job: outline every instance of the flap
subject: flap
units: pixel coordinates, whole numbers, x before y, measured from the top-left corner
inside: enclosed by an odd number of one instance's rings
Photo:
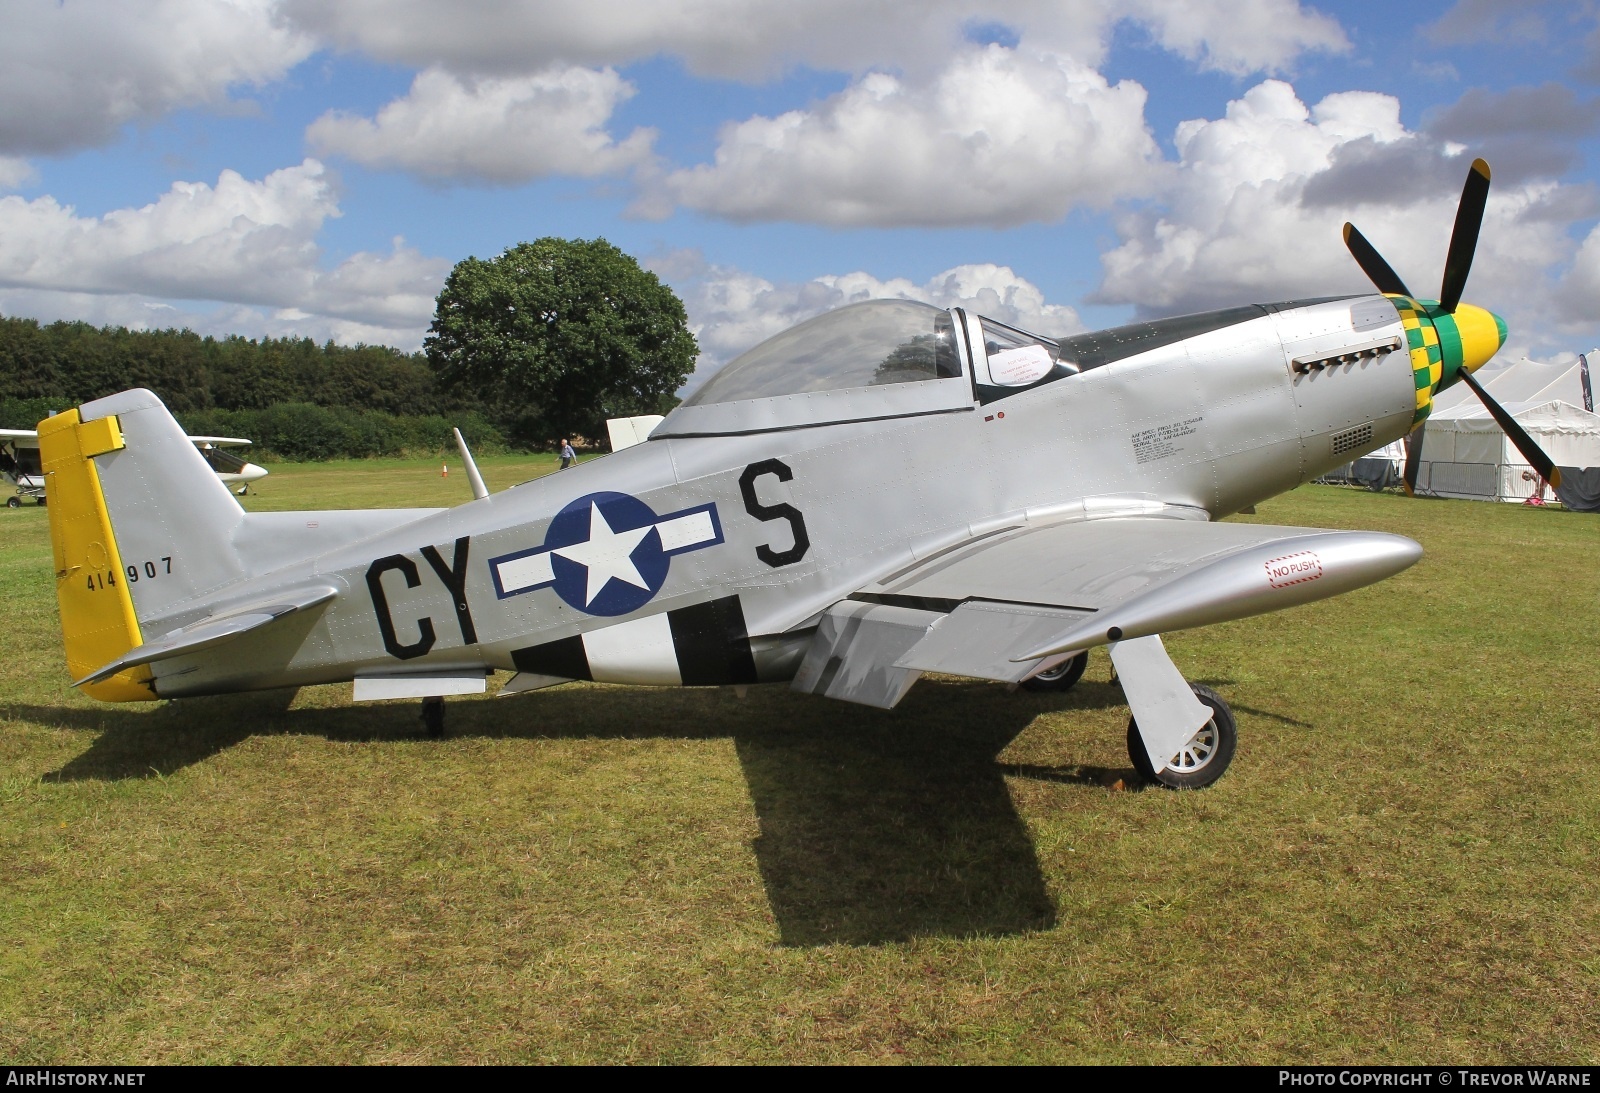
[[[486,693],[488,676],[483,668],[448,670],[435,668],[425,673],[357,675],[353,687],[353,701],[360,702],[396,699],[412,699]]]
[[[791,686],[795,690],[887,709],[896,705],[920,676],[920,672],[897,666],[897,662],[928,633],[929,628],[942,617],[938,612],[847,600],[834,605],[823,615],[806,656]]]
[[[338,594],[338,589],[330,585],[316,585],[287,591],[268,600],[230,609],[224,614],[210,617],[135,647],[74,684],[80,686],[107,679],[126,669],[197,652],[229,641],[268,625],[282,617],[331,600]]]
[[[1018,682],[1040,668],[1036,663],[1018,663],[1011,660],[1017,653],[1033,647],[1092,616],[1091,612],[988,601],[969,601],[959,605],[952,613],[939,617],[928,634],[897,661],[897,667],[1008,682]]]

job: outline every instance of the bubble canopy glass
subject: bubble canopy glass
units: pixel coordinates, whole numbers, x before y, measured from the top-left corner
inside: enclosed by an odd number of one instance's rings
[[[817,316],[773,337],[734,359],[685,400],[684,408],[782,396],[873,387],[962,376],[950,313],[928,304],[901,300],[880,300],[851,305]]]

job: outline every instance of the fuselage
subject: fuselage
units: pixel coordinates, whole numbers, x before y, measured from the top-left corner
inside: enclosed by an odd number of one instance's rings
[[[302,559],[272,568],[261,550],[207,596],[150,611],[138,602],[158,581],[129,587],[147,629],[170,629],[296,581],[323,579],[340,591],[323,612],[239,639],[222,654],[203,652],[155,664],[155,692],[165,696],[335,681],[355,676],[504,669],[561,679],[579,649],[592,679],[642,683],[717,683],[788,678],[819,613],[876,579],[997,527],[1140,513],[1212,520],[1251,506],[1407,434],[1417,414],[1418,384],[1400,315],[1389,298],[1372,295],[1238,308],[1063,339],[1057,373],[1013,389],[986,384],[969,317],[954,311],[962,374],[908,384],[878,405],[851,397],[770,399],[754,410],[686,406],[667,418],[646,443],[372,535],[330,528],[326,550],[313,530],[294,529]],[[714,648],[741,629],[749,660]],[[705,657],[685,659],[682,644],[704,630]]]

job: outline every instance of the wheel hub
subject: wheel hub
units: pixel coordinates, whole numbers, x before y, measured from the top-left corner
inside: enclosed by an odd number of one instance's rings
[[[1184,747],[1172,757],[1167,767],[1175,772],[1187,774],[1204,768],[1215,756],[1218,743],[1218,733],[1214,719],[1206,723]]]

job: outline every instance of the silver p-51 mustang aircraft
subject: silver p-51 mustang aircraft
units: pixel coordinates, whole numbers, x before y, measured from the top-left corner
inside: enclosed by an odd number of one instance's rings
[[[1504,342],[1505,325],[1488,311],[1460,303],[1489,181],[1481,160],[1468,177],[1439,302],[1418,301],[1352,227],[1345,236],[1382,293],[1251,305],[1050,340],[966,311],[895,300],[855,304],[814,318],[755,347],[711,377],[639,445],[491,496],[466,457],[476,499],[452,509],[244,513],[154,394],[132,389],[39,424],[67,661],[78,686],[97,699],[124,701],[355,680],[355,699],[421,698],[432,731],[442,729],[442,696],[484,691],[490,670],[513,669],[508,694],[571,680],[683,686],[789,681],[797,691],[892,708],[925,671],[1064,689],[1078,680],[1089,648],[1107,644],[1132,712],[1129,755],[1144,775],[1171,786],[1205,786],[1222,774],[1234,755],[1235,719],[1218,695],[1183,681],[1159,635],[1321,599],[1393,575],[1421,557],[1417,543],[1395,535],[1214,522],[1405,435],[1426,417],[1433,395],[1489,360]]]

